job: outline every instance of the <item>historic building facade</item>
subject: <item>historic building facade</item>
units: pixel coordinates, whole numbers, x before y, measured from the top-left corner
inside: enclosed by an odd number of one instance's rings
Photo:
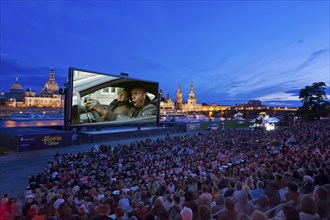
[[[161,96],[160,105],[160,114],[175,113],[197,112],[201,111],[205,112],[209,112],[222,111],[227,109],[231,107],[229,106],[219,106],[215,104],[209,105],[204,105],[198,104],[197,99],[195,95],[194,87],[193,83],[191,83],[189,92],[187,102],[183,102],[182,97],[183,97],[181,89],[179,83],[176,95],[176,101],[172,100],[169,94],[168,94],[166,98],[162,98],[162,90],[160,96]]]
[[[47,96],[51,97],[55,94],[58,94],[59,92],[59,88],[58,84],[55,80],[54,72],[53,69],[51,69],[49,74],[49,78],[47,82],[45,83],[44,87],[40,92],[40,96],[43,97],[47,97]]]
[[[6,99],[10,99],[20,101],[22,102],[23,101],[23,97],[24,93],[23,86],[19,83],[18,79],[19,80],[17,76],[16,79],[15,83],[13,83],[10,87],[10,91],[5,93],[5,97]]]
[[[55,80],[55,75],[53,69],[51,69],[49,74],[49,78],[40,92],[40,95],[38,95],[30,89],[25,90],[24,92],[23,87],[18,81],[18,77],[16,77],[16,81],[12,84],[8,93],[5,93],[5,99],[6,97],[5,105],[8,107],[39,107],[56,108],[60,108],[64,107],[64,102],[63,95],[59,93],[59,88],[58,84]]]
[[[190,90],[190,91],[188,95],[187,103],[182,103],[182,111],[185,112],[200,111],[202,110],[202,106],[201,104],[197,104],[197,99],[195,95],[193,83],[191,81]]]
[[[176,102],[177,104],[177,108],[175,109],[180,109],[181,111],[183,102],[182,99],[182,94],[180,86],[180,83],[178,86],[177,94],[177,98]]]

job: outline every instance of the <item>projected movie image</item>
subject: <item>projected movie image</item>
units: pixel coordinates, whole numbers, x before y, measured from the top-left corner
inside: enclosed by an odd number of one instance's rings
[[[74,70],[72,76],[72,98],[71,119],[72,125],[101,124],[109,123],[112,124],[123,124],[146,123],[157,123],[158,107],[158,83],[132,79],[122,76],[115,76],[83,71]]]

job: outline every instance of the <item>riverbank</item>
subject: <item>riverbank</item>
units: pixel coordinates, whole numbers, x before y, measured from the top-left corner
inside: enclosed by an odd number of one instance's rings
[[[9,116],[13,114],[14,113],[25,112],[40,113],[44,112],[49,113],[53,113],[64,112],[64,109],[62,108],[41,108],[23,107],[18,107],[12,108],[1,105],[0,106],[0,118],[4,116]]]

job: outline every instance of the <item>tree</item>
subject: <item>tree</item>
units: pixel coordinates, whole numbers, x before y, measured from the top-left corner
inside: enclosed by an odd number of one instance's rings
[[[307,86],[303,89],[301,89],[299,94],[299,98],[303,104],[298,110],[297,112],[297,116],[299,116],[305,120],[307,120],[307,121],[320,119],[320,117],[328,115],[330,110],[329,109],[329,102],[327,101],[326,90],[326,84],[323,82],[315,82],[311,86]]]

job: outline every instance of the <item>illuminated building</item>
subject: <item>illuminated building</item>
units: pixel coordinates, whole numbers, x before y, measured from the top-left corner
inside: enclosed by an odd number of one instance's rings
[[[180,84],[178,85],[177,96],[177,100],[176,101],[177,105],[176,109],[181,110],[182,108],[182,94],[180,86]]]
[[[203,105],[202,107],[202,111],[206,111],[213,112],[222,111],[226,110],[230,108],[230,106],[219,106],[213,103],[212,105]]]
[[[262,107],[261,102],[260,100],[248,100],[248,107]]]
[[[245,109],[250,110],[259,109],[259,110],[264,108],[266,107],[262,105],[260,100],[248,100],[247,104],[237,104],[237,109],[239,110],[243,110]]]
[[[183,103],[182,106],[182,110],[183,112],[200,111],[202,110],[202,105],[198,104],[197,105],[197,100],[195,96],[194,87],[192,82],[190,86],[190,91],[188,95],[188,98],[187,103]]]
[[[10,87],[10,91],[6,93],[5,92],[5,97],[6,99],[10,99],[14,100],[15,98],[15,101],[23,101],[23,93],[24,95],[23,87],[18,81],[18,77],[16,77],[16,79],[15,83],[13,83]]]
[[[160,102],[160,112],[161,114],[165,114],[167,112],[173,112],[175,109],[175,103],[171,98],[168,92],[166,99],[162,99],[164,100]]]
[[[49,74],[49,78],[44,87],[40,92],[39,96],[29,88],[25,93],[23,87],[18,81],[18,77],[16,77],[16,82],[10,86],[10,92],[4,94],[6,99],[5,104],[8,107],[39,107],[58,108],[62,108],[64,105],[64,101],[61,94],[59,94],[59,88],[58,84],[55,80],[54,73],[53,69],[51,69]]]
[[[58,94],[59,90],[59,88],[58,84],[55,80],[54,73],[53,69],[51,69],[49,74],[49,78],[47,82],[45,84],[44,88],[40,91],[40,95],[41,97],[52,96],[54,94]]]
[[[25,97],[24,100],[24,106],[27,107],[43,107],[56,108],[60,108],[64,106],[64,100],[61,99],[61,95],[57,94],[55,94],[50,97]]]
[[[178,89],[176,95],[176,102],[173,101],[168,94],[166,99],[162,98],[163,91],[161,89],[160,109],[160,113],[163,114],[172,113],[173,111],[180,112],[196,112],[200,111],[209,112],[212,116],[212,112],[215,112],[227,110],[231,106],[219,106],[215,104],[209,105],[202,105],[197,103],[197,100],[195,95],[194,88],[193,84],[191,82],[190,90],[187,101],[185,104],[182,100],[182,92],[179,83]]]

